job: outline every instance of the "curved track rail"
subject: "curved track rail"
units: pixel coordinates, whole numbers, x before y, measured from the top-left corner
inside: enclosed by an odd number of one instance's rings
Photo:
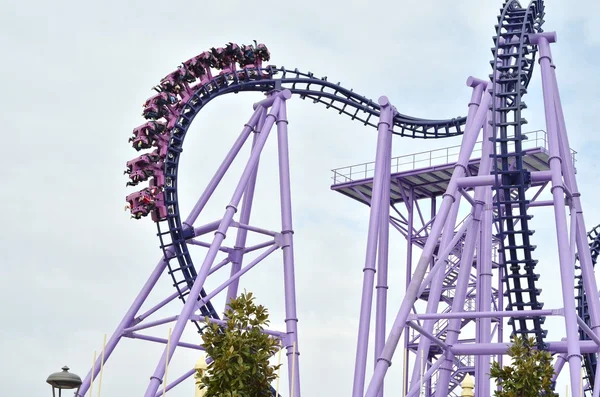
[[[515,0],[510,0],[504,3],[494,37],[495,46],[492,50],[495,58],[492,62],[493,73],[490,77],[493,84],[493,96],[492,111],[497,115],[492,122],[495,132],[493,157],[495,161],[494,173],[496,178],[495,203],[498,213],[496,220],[500,242],[501,266],[508,304],[505,310],[541,310],[544,304],[537,300],[541,291],[534,286],[539,277],[534,271],[537,261],[532,258],[535,246],[531,244],[530,236],[535,232],[529,228],[528,221],[533,217],[527,213],[528,200],[524,194],[530,184],[530,174],[523,166],[522,140],[526,139],[521,129],[526,122],[520,112],[527,107],[522,100],[532,75],[537,47],[529,43],[529,34],[542,32],[544,9],[543,0],[532,0],[525,9]],[[541,329],[546,317],[510,318],[509,323],[513,329],[513,335],[534,336],[539,347],[543,348],[547,331]],[[509,147],[514,141],[514,149]]]
[[[224,73],[203,84],[196,87],[193,94],[186,102],[177,104],[179,109],[176,123],[167,133],[170,138],[164,164],[164,204],[168,212],[157,224],[161,247],[168,262],[169,272],[183,302],[197,274],[185,240],[193,237],[193,228],[181,221],[177,193],[178,164],[186,134],[194,118],[208,102],[222,95],[243,92],[259,92],[268,93],[275,90],[286,89],[303,99],[309,99],[316,103],[320,103],[366,125],[376,128],[380,109],[379,104],[339,85],[329,82],[326,77],[316,79],[312,73],[302,73],[296,69],[291,71],[281,67],[270,66],[265,68],[246,68],[232,72]],[[415,138],[439,138],[461,135],[466,121],[465,117],[442,120],[425,120],[399,114],[394,119],[393,134]],[[210,302],[200,310],[206,317],[219,318]],[[201,298],[206,296],[203,290]]]
[[[581,272],[579,267],[580,274],[576,277],[577,283],[575,287],[575,291],[577,306],[577,315],[582,318],[587,325],[591,326],[590,316],[588,310],[587,298],[583,286],[583,281],[581,276]],[[586,375],[588,387],[584,391],[589,394],[593,390],[598,357],[594,352],[589,354],[583,354],[583,367]],[[598,225],[589,232],[588,233],[588,237],[592,263],[595,267],[600,251],[600,225]],[[580,329],[579,334],[581,340],[590,340],[590,337]]]

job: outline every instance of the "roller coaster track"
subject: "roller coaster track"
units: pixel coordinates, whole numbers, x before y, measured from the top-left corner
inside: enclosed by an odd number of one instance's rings
[[[337,84],[330,83],[326,77],[316,79],[312,73],[302,73],[296,69],[292,71],[281,67],[269,66],[265,68],[246,68],[234,72],[221,74],[205,84],[197,87],[187,102],[178,104],[179,114],[174,127],[169,131],[170,139],[164,166],[165,183],[164,188],[164,200],[167,211],[166,219],[161,219],[157,224],[160,244],[168,263],[169,271],[180,298],[184,301],[197,275],[186,241],[195,235],[192,227],[183,223],[180,216],[177,192],[178,165],[186,133],[194,118],[206,104],[218,96],[242,92],[259,92],[268,93],[275,90],[288,89],[300,98],[312,100],[364,124],[376,128],[380,109],[379,104]],[[394,118],[393,133],[396,135],[415,138],[439,138],[461,135],[467,118],[462,117],[445,120],[426,120],[398,114]],[[200,308],[203,315],[213,318],[219,318],[210,301],[208,303]],[[203,290],[200,297],[207,296]],[[196,323],[197,328],[201,331],[200,325]]]
[[[587,325],[591,326],[590,316],[588,310],[587,298],[583,286],[580,268],[579,269],[579,274],[576,278],[577,282],[575,287],[575,291],[577,306],[577,315],[582,318]],[[587,388],[583,391],[591,395],[594,385],[595,375],[597,364],[597,353],[591,353],[589,354],[583,354],[583,366],[587,380]],[[592,263],[595,267],[600,251],[600,225],[598,225],[589,232],[588,233],[588,237]],[[584,331],[580,329],[580,340],[589,340],[590,338]]]
[[[523,166],[522,140],[527,138],[522,134],[521,127],[527,121],[521,117],[521,111],[527,107],[522,99],[532,75],[537,47],[529,43],[529,34],[542,32],[544,5],[542,0],[532,0],[526,8],[521,7],[518,1],[508,0],[504,5],[498,18],[494,40],[495,46],[492,50],[495,58],[491,63],[494,72],[491,76],[493,99],[491,107],[493,112],[492,125],[496,133],[494,137],[494,148],[495,206],[499,215],[495,218],[498,228],[497,236],[500,241],[501,265],[508,304],[505,310],[541,310],[544,304],[537,300],[541,291],[534,286],[540,275],[533,273],[537,262],[531,257],[535,248],[529,240],[534,231],[529,229],[528,222],[533,216],[527,214],[528,201],[524,193],[530,184],[530,174]],[[513,329],[513,335],[526,336],[534,336],[539,347],[544,349],[544,339],[548,331],[541,329],[546,317],[509,318],[509,324]],[[510,149],[509,142],[514,142],[514,151]]]

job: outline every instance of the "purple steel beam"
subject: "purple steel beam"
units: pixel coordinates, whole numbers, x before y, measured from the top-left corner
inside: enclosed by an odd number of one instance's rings
[[[405,199],[408,211],[408,231],[407,240],[407,263],[406,268],[405,283],[407,288],[411,280],[413,261],[413,247],[414,217],[415,197],[414,190],[411,188],[408,193],[408,201]],[[403,382],[403,390],[408,390],[408,381],[409,373],[408,368],[409,364],[408,349],[409,340],[408,333],[408,326],[405,326],[406,330],[404,341],[404,354],[406,358],[402,364],[404,377]],[[378,361],[375,359],[375,368]],[[417,296],[421,296],[420,292]]]
[[[194,374],[195,374],[196,370],[197,369],[192,369],[185,373],[174,381],[172,383],[168,384],[165,391],[169,391]],[[155,397],[161,397],[163,393],[160,392],[155,395]]]
[[[179,296],[180,292],[177,291],[166,298],[142,314],[135,318],[135,323],[140,323],[149,316],[154,313]],[[188,290],[188,286],[185,286],[180,289],[181,293],[182,293]]]
[[[377,266],[376,305],[375,338],[375,361],[381,352],[385,343],[387,310],[388,271],[389,251],[389,232],[390,202],[390,191],[391,173],[385,172],[382,187],[382,199],[381,218],[379,224],[380,230],[379,230]],[[389,144],[386,149],[385,159],[391,159],[392,145],[392,139],[390,139]],[[379,393],[379,397],[383,397],[384,391],[384,387],[382,386]]]
[[[543,310],[496,311],[474,312],[475,311],[463,312],[428,313],[420,314],[413,314],[408,316],[409,320],[418,319],[468,319],[489,318],[520,317],[543,316],[563,316],[563,309],[545,309]]]
[[[163,344],[167,345],[169,343],[168,339],[135,333],[129,333],[122,336],[132,339],[139,339]],[[204,351],[204,349],[201,345],[190,343],[178,341],[177,340],[176,345],[177,346],[183,347],[195,350],[199,350]],[[173,345],[176,343],[174,341],[170,341],[171,345]]]
[[[506,354],[507,350],[513,344],[509,343],[498,343],[476,344],[464,344],[460,343],[450,347],[450,350],[456,355],[479,355],[486,354],[499,355]],[[597,344],[591,340],[582,340],[584,341],[575,340],[576,345],[581,349],[581,353],[598,353],[600,350]],[[570,341],[566,341],[547,342],[548,351],[551,353],[568,353],[568,345]],[[579,381],[575,384],[578,385]]]
[[[232,251],[230,253],[231,261],[230,278],[240,271],[242,265],[248,230],[240,227],[237,232],[236,241]],[[256,167],[251,177],[243,197],[242,208],[239,223],[244,224],[249,224],[253,200],[259,166],[258,161]],[[229,302],[237,296],[239,285],[239,278],[236,278],[228,289],[225,302],[225,311],[229,306]],[[263,109],[257,125],[258,132],[263,128],[266,116],[266,109],[262,108]],[[258,136],[255,130],[253,138],[252,147],[255,147]]]
[[[378,101],[381,107],[381,111],[378,126],[378,135],[375,168],[375,175],[373,181],[373,186],[365,263],[363,271],[363,282],[355,368],[352,397],[362,397],[364,393],[364,386],[366,374],[366,366],[368,347],[369,331],[372,307],[375,266],[382,208],[384,204],[389,207],[389,203],[383,203],[382,199],[386,173],[392,173],[389,166],[391,159],[385,157],[389,154],[388,147],[391,143],[391,133],[392,119],[394,110],[386,96],[381,96]],[[379,387],[374,396],[379,391]]]
[[[485,192],[485,208],[482,217],[481,227],[479,240],[480,244],[477,256],[477,270],[479,285],[477,291],[477,299],[478,305],[475,309],[480,313],[492,310],[492,267],[492,245],[493,241],[492,230],[492,219],[493,215],[492,206],[492,189],[487,188]],[[475,384],[477,396],[486,396],[490,391],[490,379],[488,375],[490,370],[490,358],[489,354],[476,357],[476,371],[475,378],[479,381]],[[490,343],[492,338],[491,318],[487,317],[483,317],[478,319],[476,339],[478,343]],[[487,122],[484,128],[491,128]]]
[[[289,392],[291,396],[300,397],[300,389],[299,354],[296,303],[295,278],[293,240],[293,231],[290,172],[287,111],[285,102],[282,102],[278,115],[277,124],[280,194],[280,198],[282,229],[281,233],[282,237],[285,307],[286,316],[285,320],[287,335],[287,349],[289,385]]]
[[[552,79],[554,104],[557,118],[560,141],[561,157],[569,161],[563,161],[565,183],[572,193],[572,197],[571,201],[577,215],[577,248],[582,271],[583,283],[585,289],[592,328],[597,335],[600,335],[600,301],[597,297],[598,286],[595,277],[594,270],[587,240],[587,231],[583,215],[583,211],[573,163],[571,160],[571,152],[564,115],[558,88],[555,66],[552,64],[551,73]],[[551,51],[548,44],[548,55],[551,60]],[[596,388],[600,391],[600,387]]]
[[[244,191],[255,168],[262,150],[265,144],[280,108],[281,102],[291,97],[291,93],[288,89],[275,94],[276,98],[255,146],[234,192],[230,203],[226,206],[226,210],[220,225],[214,236],[213,241],[199,270],[190,292],[190,296],[199,296],[201,290],[232,221]],[[171,359],[188,320],[196,305],[195,299],[188,299],[183,306],[180,316],[175,325],[171,336],[173,343],[169,349],[165,349],[152,376],[144,397],[153,397],[162,381],[165,370],[165,366],[167,355]],[[207,187],[207,191],[214,190],[215,186]],[[208,195],[203,193],[202,197]],[[247,126],[244,130],[249,129]]]
[[[450,254],[458,243],[458,242],[462,237],[471,223],[471,216],[469,216],[463,223],[459,229],[453,237],[450,243],[440,252],[438,252],[438,257],[435,263],[421,285],[417,296],[421,296],[435,275],[440,272],[444,275],[445,272],[440,271],[446,267],[446,259]]]
[[[240,277],[251,269],[279,248],[277,245],[273,245],[262,253],[256,258],[250,262],[247,266],[242,269],[240,268],[237,272],[232,274],[229,279],[224,282],[204,297],[198,300],[197,306],[203,306],[223,290],[228,287],[239,281]]]
[[[465,176],[466,165],[473,150],[477,138],[478,132],[485,121],[488,107],[491,101],[491,94],[486,91],[472,125],[465,129],[464,136],[469,138],[464,139],[460,151],[459,158],[448,186],[447,192],[444,196],[430,234],[424,246],[423,251],[405,295],[381,355],[378,359],[376,368],[366,393],[365,397],[376,397],[378,391],[382,384],[386,373],[391,364],[392,358],[405,326],[407,317],[413,304],[417,297],[418,290],[429,265],[430,259],[438,240],[452,204],[455,200],[455,195],[457,190],[456,179]],[[470,77],[468,83],[473,82]]]
[[[474,79],[470,79],[467,84],[472,88],[472,93],[470,102],[468,106],[467,124],[465,130],[472,127],[473,119],[478,111],[485,85],[480,80]],[[449,244],[454,236],[456,222],[460,205],[460,195],[453,200],[452,207],[450,214],[446,220],[441,240],[438,251],[444,250]],[[445,274],[445,271],[440,271],[435,274],[430,287],[429,296],[426,309],[427,313],[432,313],[437,312],[439,306]],[[422,355],[428,358],[431,344],[430,340],[426,338],[421,338],[417,352],[417,359]],[[419,383],[420,369],[418,365],[415,365],[412,372],[411,385]],[[433,332],[435,321],[424,321],[424,330],[430,333]],[[444,264],[450,252],[444,256],[438,255],[438,261]],[[463,140],[470,139],[467,137],[463,136]]]
[[[200,321],[206,321],[220,325],[227,326],[227,320],[219,320],[208,317],[208,318],[204,316],[200,315],[192,315],[189,320]],[[265,329],[264,328],[261,332],[279,339],[283,339],[283,340],[287,338],[287,334],[284,332],[276,331]],[[250,327],[247,328],[250,329]]]
[[[467,231],[464,246],[462,251],[455,295],[453,299],[452,312],[457,313],[464,311],[464,306],[470,273],[472,268],[477,240],[481,230],[481,223],[483,216],[485,195],[489,187],[481,186],[475,189],[474,200],[474,205],[471,210],[472,220],[471,224]],[[478,176],[490,175],[492,164],[491,155],[493,151],[493,143],[489,140],[492,136],[492,130],[486,121],[483,126],[482,153]],[[440,376],[437,383],[436,397],[445,397],[448,389],[454,356],[450,351],[446,356],[446,360],[440,370]],[[449,322],[446,340],[448,344],[452,345],[457,342],[461,326],[461,318],[453,318]],[[491,246],[491,240],[484,243]],[[491,262],[489,271],[491,277]]]
[[[574,264],[570,254],[569,240],[567,234],[567,226],[565,204],[565,191],[562,178],[562,170],[560,154],[560,145],[555,106],[553,81],[551,69],[551,55],[549,51],[549,41],[555,42],[555,36],[550,32],[532,36],[532,44],[538,44],[540,54],[539,62],[541,68],[543,93],[549,151],[550,155],[549,163],[552,174],[552,186],[551,190],[553,197],[560,270],[568,348],[568,358],[572,393],[572,397],[580,397],[580,382],[582,382],[580,371],[582,360],[577,342],[579,338],[576,317],[575,297],[573,288],[574,270]]]
[[[123,334],[123,330],[128,327],[134,322],[134,318],[163,272],[167,265],[167,261],[163,258],[159,262],[142,288],[140,292],[126,313],[107,343],[104,352],[104,364],[109,359],[116,346],[120,340]],[[89,389],[91,381],[91,376],[92,372],[96,375],[99,373],[102,357],[99,357],[94,364],[93,368],[91,368],[75,395],[77,397],[83,397]]]
[[[237,139],[221,164],[205,190],[193,208],[189,215],[183,223],[191,226],[196,220],[225,174],[231,165],[233,161],[245,143],[251,132],[253,131],[263,111],[262,108],[255,108],[256,110],[244,127],[241,133]]]
[[[119,324],[105,347],[104,364],[108,360],[122,336],[124,329],[135,324],[134,316],[137,314],[166,267],[168,262],[163,257],[159,262]],[[209,184],[208,188],[199,199],[187,219],[188,222],[194,222],[199,214],[214,191],[235,157],[243,145],[257,121],[260,115],[260,111],[255,111],[248,122]],[[88,373],[75,397],[83,397],[89,388],[92,379],[91,374],[98,374],[101,364],[102,359],[100,356],[96,361],[93,367]],[[163,302],[150,309],[153,310],[158,310]],[[173,255],[173,250],[168,248],[167,252]],[[144,314],[149,315],[150,310]]]

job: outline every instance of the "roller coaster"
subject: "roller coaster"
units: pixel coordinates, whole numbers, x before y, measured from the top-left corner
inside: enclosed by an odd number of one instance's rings
[[[201,343],[181,342],[184,327],[192,321],[200,334],[206,321],[223,322],[211,299],[227,288],[227,300],[237,295],[239,278],[275,251],[282,250],[285,293],[285,331],[265,330],[287,349],[289,396],[301,397],[291,201],[286,106],[291,98],[310,100],[377,130],[377,152],[371,175],[354,176],[335,169],[333,189],[369,206],[370,212],[352,392],[353,397],[383,397],[383,383],[403,334],[406,359],[400,366],[404,371],[405,396],[455,396],[466,373],[476,375],[476,396],[489,396],[492,390],[488,374],[492,358],[501,361],[509,343],[503,340],[504,323],[510,327],[511,335],[534,336],[537,347],[555,354],[555,380],[567,362],[572,396],[599,396],[597,356],[600,346],[600,302],[593,269],[600,251],[600,225],[587,233],[550,48],[557,35],[543,31],[545,9],[543,0],[533,0],[526,6],[512,0],[503,3],[494,30],[490,80],[469,77],[466,84],[473,89],[466,117],[430,121],[398,113],[386,96],[374,101],[311,73],[267,64],[272,58],[265,44],[243,45],[232,43],[205,51],[183,63],[155,87],[156,94],[145,102],[143,113],[146,123],[134,129],[129,141],[136,151],[149,150],[126,164],[127,186],[149,185],[125,198],[133,219],[150,218],[156,225],[163,256],[108,342],[103,356],[106,361],[124,336],[166,344],[144,396],[158,397],[166,366],[178,346],[202,351]],[[181,215],[178,198],[179,166],[185,138],[196,115],[216,97],[241,92],[258,92],[266,96],[254,105],[251,117],[187,217]],[[536,266],[532,210],[541,205],[554,208],[558,246],[556,268],[560,270],[563,308],[544,309]],[[277,231],[249,224],[261,152],[274,125],[277,132],[281,213],[281,228]],[[406,138],[433,139],[462,136],[456,160],[443,165],[393,171],[392,144],[393,135]],[[407,239],[406,290],[393,325],[386,324],[389,231],[392,227]],[[546,122],[543,147],[525,148],[525,97],[537,60],[540,65]],[[251,153],[221,219],[197,226],[196,221],[244,145],[251,145]],[[139,310],[162,274],[168,273],[176,292],[145,312]],[[547,316],[564,316],[566,340],[550,341],[544,325]],[[152,321],[146,319],[175,298],[184,302],[179,315]],[[205,291],[206,278],[229,264],[230,278],[211,292]],[[170,341],[141,334],[140,330],[175,322]],[[99,358],[76,395],[84,397],[103,363]],[[367,379],[367,355],[374,339],[375,368]],[[432,200],[431,220],[426,221],[418,204]],[[207,248],[200,261],[190,253],[191,244]],[[266,238],[264,242],[250,246],[246,243],[249,232]],[[374,338],[369,337],[374,294],[376,298]],[[192,369],[166,386],[168,391],[194,373]],[[235,243],[228,247],[223,241],[230,230],[236,229]],[[464,219],[458,219],[461,200],[470,211]],[[548,186],[553,200],[537,199]],[[481,132],[480,158],[472,157]],[[413,247],[421,252],[413,267]],[[215,233],[209,243],[200,239],[209,233]],[[259,252],[244,268],[241,263]]]

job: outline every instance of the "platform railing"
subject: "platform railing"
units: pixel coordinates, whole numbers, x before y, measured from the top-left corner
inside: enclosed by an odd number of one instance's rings
[[[439,166],[455,163],[458,159],[460,149],[459,145],[391,158],[391,174],[410,171],[417,169]],[[359,180],[373,178],[374,172],[375,162],[370,162],[340,168],[332,170],[334,185]],[[548,155],[548,144],[545,130],[536,130],[522,134],[528,138],[522,141],[522,150],[540,149]],[[482,151],[482,141],[478,141],[474,147],[473,154],[475,156]],[[574,165],[576,160],[575,156],[577,152],[571,149],[572,158]],[[508,147],[514,149],[514,142],[510,142]]]

